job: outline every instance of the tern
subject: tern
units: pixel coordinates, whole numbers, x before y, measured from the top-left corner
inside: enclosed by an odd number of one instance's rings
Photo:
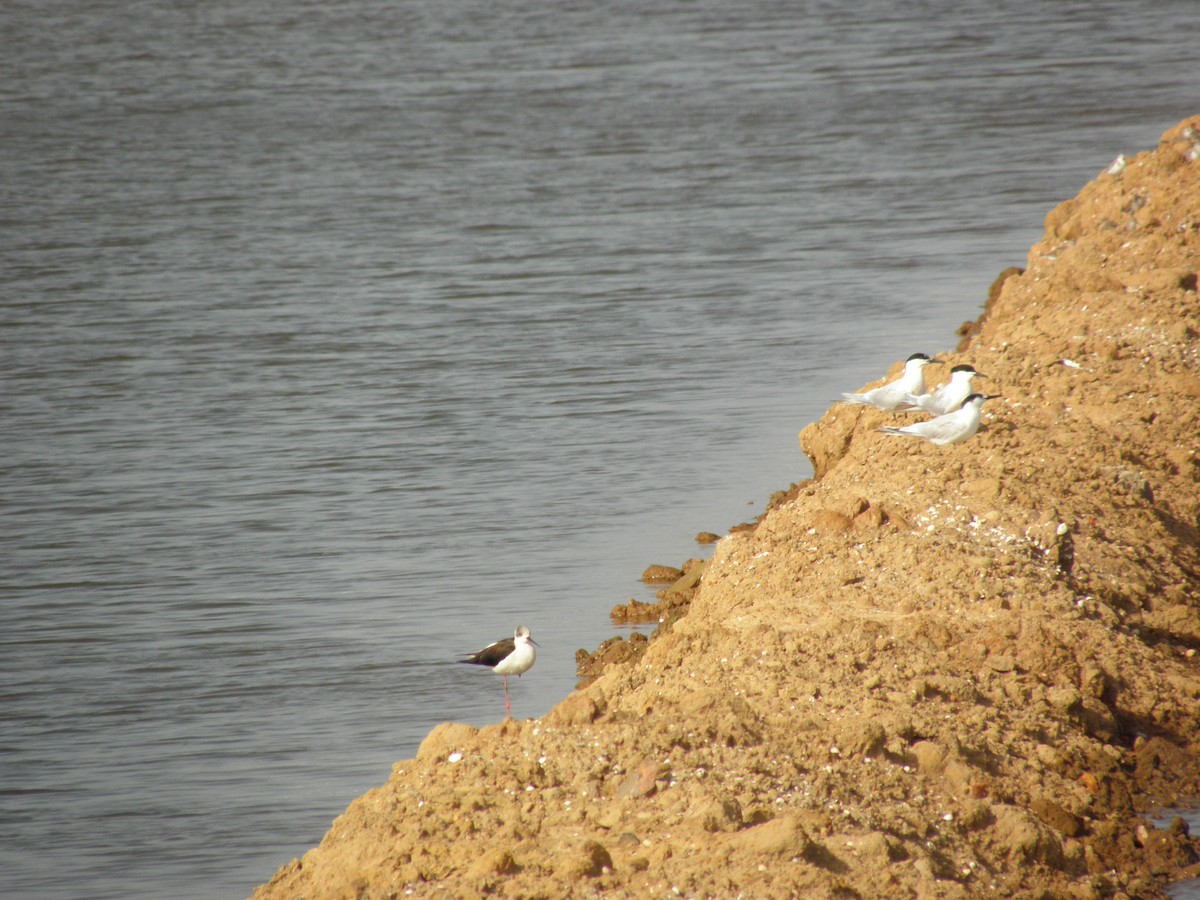
[[[487,666],[503,677],[505,694],[506,716],[511,719],[511,709],[507,681],[509,675],[519,676],[531,668],[536,659],[535,642],[528,627],[521,625],[515,629],[514,638],[507,638],[494,642],[458,662]]]
[[[908,395],[921,395],[925,393],[924,367],[935,360],[923,353],[915,353],[906,360],[903,374],[899,378],[880,387],[861,393],[846,393],[842,394],[843,402],[854,403],[872,406],[882,410],[894,410],[905,403]]]
[[[971,384],[973,378],[987,378],[970,365],[955,365],[951,370],[950,381],[932,393],[906,395],[905,401],[934,416],[944,415],[960,408],[964,400],[972,393]]]
[[[945,445],[965,441],[974,435],[980,427],[980,411],[984,401],[996,397],[973,393],[966,398],[958,410],[929,420],[902,427],[882,426],[880,431],[889,434],[921,438],[938,445]]]

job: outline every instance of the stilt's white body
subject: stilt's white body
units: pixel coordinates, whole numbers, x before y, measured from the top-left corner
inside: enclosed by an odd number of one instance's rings
[[[924,367],[932,361],[929,357],[923,354],[915,354],[906,361],[903,375],[890,383],[863,393],[846,393],[842,395],[844,402],[867,405],[884,410],[894,410],[906,403],[908,395],[921,395],[925,393]]]
[[[520,675],[529,670],[536,660],[536,652],[528,629],[523,627],[515,633],[514,644],[514,649],[500,662],[493,667],[494,672],[503,676],[514,675]]]
[[[971,384],[974,377],[986,377],[967,364],[954,367],[951,371],[950,381],[932,393],[905,396],[906,402],[934,416],[943,415],[960,409],[966,398],[972,393]]]
[[[986,397],[980,394],[972,394],[964,402],[959,410],[930,420],[902,427],[883,426],[880,430],[889,434],[921,438],[938,445],[952,444],[967,440],[977,432],[980,426],[980,415],[981,407]]]

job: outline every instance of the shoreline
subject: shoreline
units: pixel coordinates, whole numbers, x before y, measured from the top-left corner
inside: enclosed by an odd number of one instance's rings
[[[675,579],[653,639],[571,694],[544,717],[477,728],[451,722],[432,729],[414,759],[398,761],[388,782],[353,801],[317,848],[282,867],[254,898],[611,894],[806,896],[1163,896],[1164,884],[1200,865],[1200,837],[1176,825],[1157,829],[1144,816],[1155,806],[1200,806],[1200,336],[1200,115],[1169,129],[1157,148],[1115,165],[1046,215],[1046,236],[1031,248],[1025,270],[1007,270],[947,364],[970,362],[989,376],[985,427],[967,443],[941,447],[878,433],[894,414],[836,405],[799,434],[815,476],[773,496],[759,518],[721,537],[708,561]]]

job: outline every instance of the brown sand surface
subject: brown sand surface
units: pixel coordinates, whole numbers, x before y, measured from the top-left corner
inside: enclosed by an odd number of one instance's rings
[[[1200,801],[1200,115],[1169,130],[1155,150],[1135,156],[1050,212],[1025,269],[1008,271],[946,365],[968,362],[987,375],[984,429],[966,443],[942,447],[880,433],[877,427],[920,417],[838,404],[799,434],[818,476],[779,494],[757,522],[721,538],[708,565],[664,597],[659,630],[542,718],[488,726],[440,724],[385,783],[352,802],[317,847],[282,867],[254,898],[527,897],[1153,897],[1200,858],[1200,841],[1181,825],[1156,830],[1143,816],[1157,806]]]

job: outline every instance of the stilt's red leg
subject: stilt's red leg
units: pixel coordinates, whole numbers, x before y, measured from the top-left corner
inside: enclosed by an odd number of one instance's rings
[[[506,717],[511,718],[511,710],[507,682],[507,675],[502,676],[504,684],[506,708]]]

